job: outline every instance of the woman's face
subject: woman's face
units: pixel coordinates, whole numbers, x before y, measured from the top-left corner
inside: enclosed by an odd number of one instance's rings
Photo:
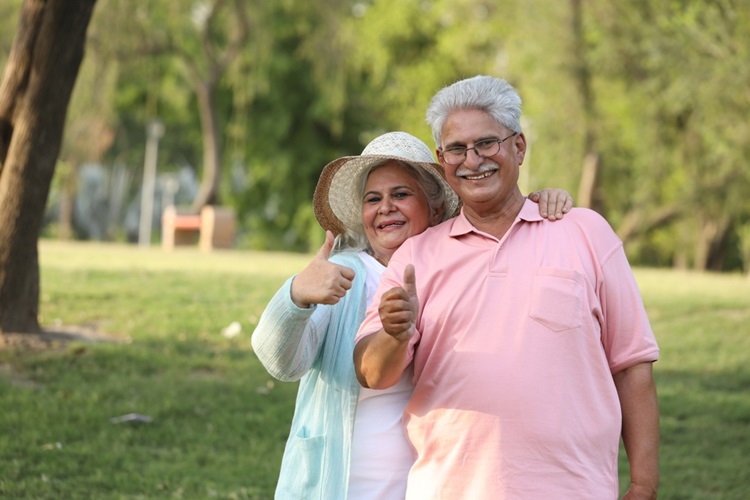
[[[386,266],[391,256],[407,238],[420,233],[430,226],[430,210],[427,198],[416,179],[412,175],[396,162],[388,162],[370,173],[364,191],[362,217],[365,233],[373,249],[375,258]]]

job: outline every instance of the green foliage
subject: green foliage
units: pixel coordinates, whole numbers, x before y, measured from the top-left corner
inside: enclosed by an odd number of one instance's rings
[[[252,98],[240,112],[245,129],[242,141],[244,149],[236,153],[246,166],[248,181],[247,189],[233,196],[247,230],[248,244],[252,247],[305,250],[310,249],[311,235],[320,230],[313,218],[310,203],[320,170],[330,161],[338,156],[358,154],[366,142],[360,141],[360,133],[374,122],[368,104],[341,106],[341,101],[356,93],[357,82],[343,82],[334,74],[330,83],[319,74],[323,69],[337,60],[336,54],[313,50],[321,43],[314,34],[319,24],[310,21],[344,14],[325,9],[305,7],[298,2],[279,3],[271,13],[271,28],[275,34],[270,52],[277,57],[256,61],[244,61],[245,66],[262,75],[272,85],[252,89]]]
[[[0,67],[4,67],[6,60],[11,48],[16,31],[22,0],[7,0],[0,4]]]
[[[658,250],[662,262],[679,253],[695,267],[733,268],[731,250],[720,244],[747,219],[750,208],[746,193],[750,178],[744,165],[750,146],[750,131],[745,117],[750,103],[745,89],[748,78],[747,41],[750,37],[750,16],[745,2],[666,1],[662,2],[600,3],[594,9],[592,23],[602,32],[592,52],[601,71],[597,76],[602,94],[628,104],[617,112],[606,107],[603,114],[609,125],[605,128],[607,175],[612,174],[604,190],[617,197],[612,212],[623,214],[623,201],[630,197],[634,204],[649,205],[654,209],[666,205],[683,206],[686,210],[673,226],[673,245]],[[638,131],[640,139],[625,144],[628,133],[623,123]],[[709,245],[723,246],[722,256],[705,249]],[[643,248],[657,249],[653,241],[645,240]],[[634,173],[629,177],[621,174],[628,171]],[[622,82],[614,88],[612,82]]]
[[[576,45],[572,0],[561,2],[542,0],[491,2],[484,0],[286,0],[275,2],[239,2],[247,15],[249,36],[238,58],[227,68],[219,83],[216,108],[222,140],[222,197],[239,211],[244,246],[307,251],[320,236],[309,206],[320,168],[338,156],[356,154],[375,136],[389,130],[407,130],[432,145],[430,133],[424,123],[424,111],[434,91],[460,78],[485,73],[506,78],[518,88],[524,101],[524,126],[530,148],[520,179],[525,192],[552,185],[576,192],[586,148],[587,132],[593,131],[602,166],[599,187],[603,213],[617,230],[631,229],[625,243],[633,262],[728,270],[747,268],[746,255],[740,250],[741,230],[750,220],[750,170],[744,167],[750,152],[750,94],[745,90],[750,79],[750,9],[746,0],[619,1],[581,2],[583,47]],[[200,24],[212,1],[184,5],[167,1],[102,0],[90,25],[87,55],[71,107],[63,159],[75,165],[110,138],[111,146],[102,153],[104,161],[132,166],[137,174],[143,162],[146,121],[158,115],[167,131],[159,146],[159,170],[168,171],[187,164],[201,172],[203,148],[195,89],[189,85],[189,61],[201,72],[211,66],[203,45],[209,42],[220,51],[238,28],[228,9],[218,10],[211,24]],[[591,102],[582,97],[578,75],[583,66],[591,71]],[[12,27],[20,1],[3,3],[4,22]],[[10,32],[1,30],[0,43],[9,44]],[[199,27],[206,25],[206,39],[199,38]]]

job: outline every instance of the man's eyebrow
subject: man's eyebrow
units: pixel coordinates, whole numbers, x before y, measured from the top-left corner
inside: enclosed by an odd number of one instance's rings
[[[476,139],[472,142],[475,144],[478,142],[480,142],[488,140],[494,140],[498,139],[498,136],[494,135],[490,135],[486,136],[483,136]],[[445,149],[452,147],[460,146],[461,147],[465,147],[467,143],[465,143],[457,141],[456,142],[452,142],[445,145]]]

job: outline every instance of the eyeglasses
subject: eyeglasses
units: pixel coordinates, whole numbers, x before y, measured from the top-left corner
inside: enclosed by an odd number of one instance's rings
[[[510,135],[502,139],[486,139],[475,142],[474,147],[470,148],[463,146],[453,146],[440,152],[439,155],[447,164],[455,166],[459,165],[465,161],[468,150],[474,150],[477,155],[483,158],[496,155],[500,148],[500,144],[518,134],[515,132]]]

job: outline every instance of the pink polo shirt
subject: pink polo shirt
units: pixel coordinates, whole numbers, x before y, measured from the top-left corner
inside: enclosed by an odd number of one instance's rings
[[[418,456],[408,478],[407,499],[611,499],[618,498],[617,464],[622,414],[612,374],[640,362],[656,361],[659,352],[634,278],[620,241],[604,218],[588,209],[574,209],[560,221],[550,222],[538,216],[538,205],[527,200],[513,226],[500,241],[475,229],[463,214],[406,241],[392,258],[356,340],[381,328],[377,308],[383,291],[402,284],[403,271],[408,262],[415,265],[417,291],[421,308],[412,344],[415,390],[403,416],[407,435]]]

